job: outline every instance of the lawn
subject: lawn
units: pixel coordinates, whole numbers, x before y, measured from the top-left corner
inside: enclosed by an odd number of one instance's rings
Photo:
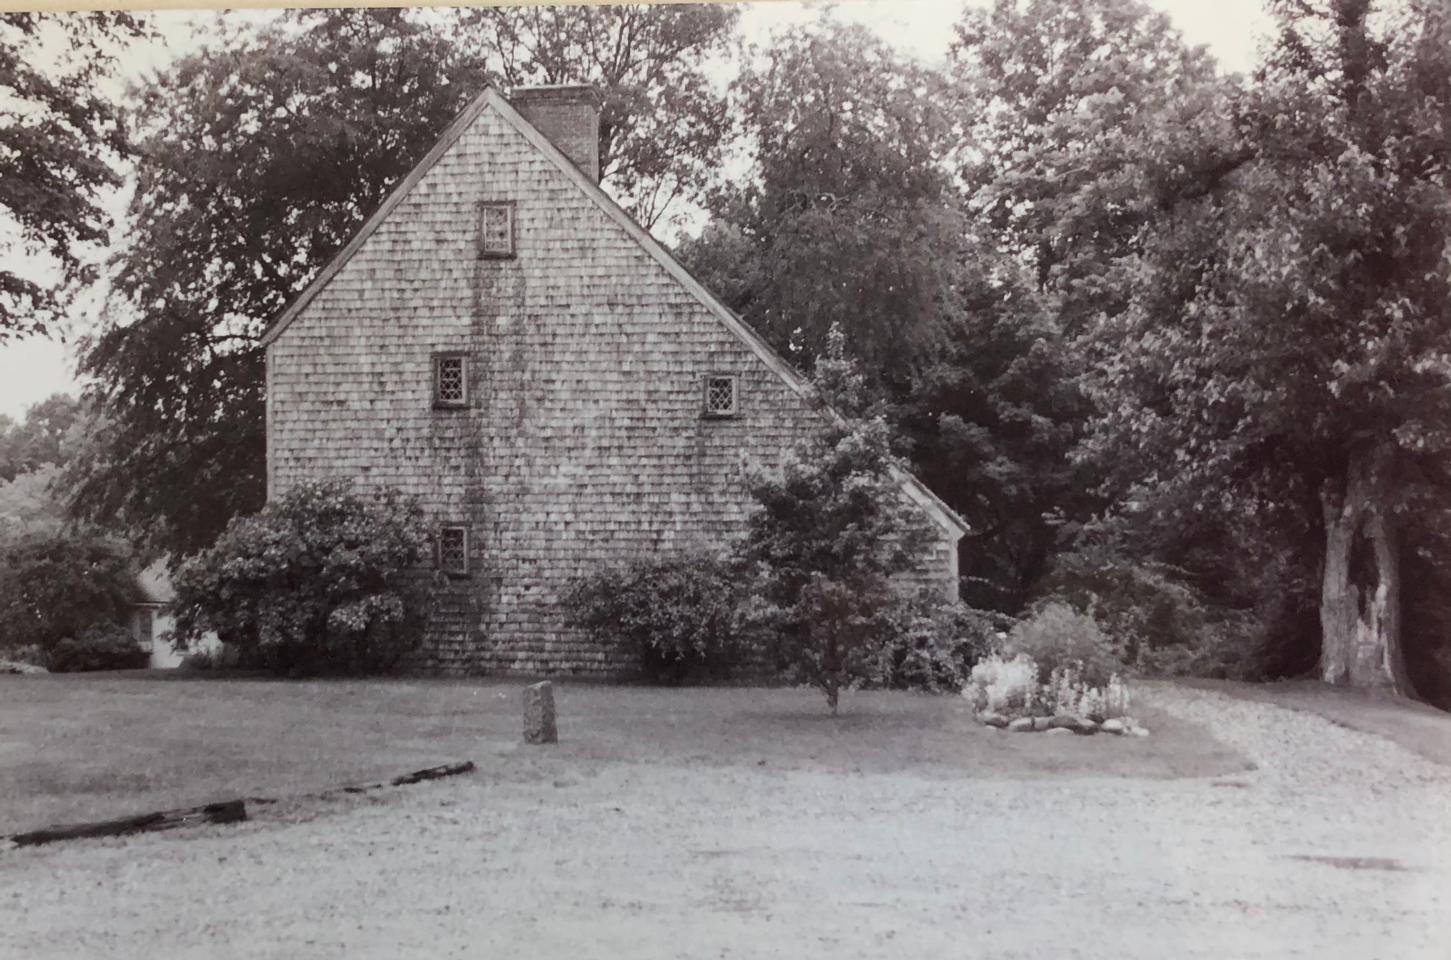
[[[474,760],[484,767],[509,764],[514,775],[525,775],[534,753],[521,746],[520,683],[494,680],[397,680],[299,682],[138,672],[133,674],[0,677],[0,833],[241,796],[283,797],[363,782],[449,761]],[[667,688],[565,684],[557,692],[562,742],[550,753],[583,766],[618,761],[672,765],[739,765],[860,774],[910,770],[944,778],[1124,777],[1161,778],[1210,775],[1244,768],[1246,761],[1197,726],[1144,708],[1139,714],[1155,735],[1140,739],[1009,735],[978,725],[960,697],[862,691],[846,696],[841,717],[831,718],[820,695],[805,689]]]
[[[893,693],[854,693],[834,720],[812,690],[560,686],[560,745],[523,747],[518,681],[289,682],[138,675],[0,678],[0,831],[255,793],[295,799],[256,807],[249,823],[0,851],[0,955],[38,960],[98,956],[237,958],[577,957],[658,960],[781,957],[799,960],[933,956],[1040,959],[1197,957],[1444,958],[1451,870],[1451,771],[1383,733],[1451,734],[1451,717],[1309,689],[1287,692],[1313,709],[1285,709],[1272,689],[1143,684],[1138,695],[1150,738],[1004,733],[977,726],[959,698]],[[474,774],[354,795],[299,795],[463,758],[478,763]]]

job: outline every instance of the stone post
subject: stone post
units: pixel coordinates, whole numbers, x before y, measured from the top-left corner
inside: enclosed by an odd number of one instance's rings
[[[543,681],[524,688],[523,698],[524,708],[524,741],[530,744],[558,743],[553,687],[551,681]]]

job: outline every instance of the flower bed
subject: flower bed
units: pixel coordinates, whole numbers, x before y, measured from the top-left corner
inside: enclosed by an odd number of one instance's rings
[[[1130,696],[1127,685],[1116,672],[1101,685],[1095,685],[1084,679],[1082,667],[1074,662],[1059,664],[1044,677],[1037,662],[1024,652],[1010,658],[996,655],[985,658],[974,667],[962,695],[972,702],[977,715],[984,724],[1017,732],[1042,732],[1059,730],[1085,735],[1101,732],[1146,736],[1149,732],[1129,716]]]

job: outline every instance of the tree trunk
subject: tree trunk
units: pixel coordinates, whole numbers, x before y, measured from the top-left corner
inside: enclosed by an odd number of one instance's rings
[[[1326,539],[1320,610],[1322,629],[1321,676],[1326,682],[1361,688],[1381,688],[1405,695],[1411,692],[1404,664],[1401,643],[1400,569],[1387,454],[1352,459],[1341,491],[1322,490],[1322,505]]]

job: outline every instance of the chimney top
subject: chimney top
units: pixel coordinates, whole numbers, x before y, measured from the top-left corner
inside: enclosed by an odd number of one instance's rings
[[[599,182],[599,119],[602,98],[593,86],[585,84],[551,84],[512,88],[508,99],[524,118],[557,147],[594,182]]]
[[[597,106],[601,103],[601,97],[596,87],[590,84],[540,84],[511,87],[510,98],[511,102],[525,100],[533,102],[543,100],[567,101],[584,100],[592,102]]]

